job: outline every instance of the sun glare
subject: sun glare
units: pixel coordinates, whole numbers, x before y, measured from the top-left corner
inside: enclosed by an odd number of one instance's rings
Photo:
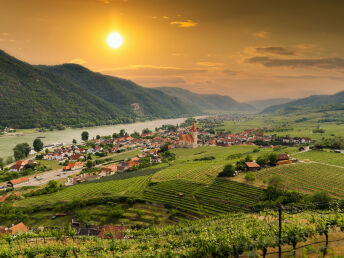
[[[108,46],[114,49],[120,48],[123,43],[123,39],[121,35],[120,34],[116,32],[114,32],[110,33],[107,37],[107,42]]]

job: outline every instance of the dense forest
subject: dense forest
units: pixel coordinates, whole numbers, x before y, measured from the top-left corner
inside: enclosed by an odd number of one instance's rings
[[[135,121],[138,116],[142,116],[150,118],[167,118],[200,113],[187,104],[176,98],[171,97],[157,90],[143,88],[129,81],[94,73],[80,66],[71,64],[53,67],[33,66],[12,57],[0,50],[0,126],[7,126],[17,128],[49,127],[62,125],[75,126],[90,126],[104,124],[115,124]],[[132,103],[141,110],[141,114],[135,113]]]

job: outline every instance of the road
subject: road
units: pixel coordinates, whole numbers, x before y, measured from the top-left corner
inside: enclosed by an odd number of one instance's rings
[[[64,171],[61,169],[59,169],[57,170],[46,172],[42,174],[36,175],[37,178],[36,179],[34,175],[30,177],[29,176],[29,181],[27,182],[15,185],[14,188],[18,188],[26,186],[39,186],[47,184],[50,180],[56,180],[63,179],[67,178],[67,177],[78,173],[81,172],[82,169],[80,169],[72,171]]]

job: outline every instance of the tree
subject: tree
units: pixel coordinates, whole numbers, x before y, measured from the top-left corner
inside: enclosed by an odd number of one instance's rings
[[[100,135],[96,135],[96,139],[100,139]]]
[[[37,152],[39,152],[43,149],[43,145],[44,146],[42,141],[40,140],[42,139],[36,138],[33,143],[34,150]]]
[[[152,132],[152,131],[147,128],[146,128],[142,130],[143,135],[144,134]]]
[[[92,160],[88,160],[86,164],[87,169],[88,168],[92,168],[94,166],[94,162]]]
[[[265,156],[260,156],[256,159],[256,163],[260,165],[261,167],[265,167],[268,162],[268,158]]]
[[[0,169],[2,170],[4,168],[5,164],[3,158],[0,158]]]
[[[53,180],[50,180],[48,183],[47,187],[52,189],[56,189],[58,186],[58,185],[57,181]]]
[[[83,131],[81,135],[81,139],[84,141],[87,141],[89,138],[89,133],[87,131]]]
[[[313,194],[312,198],[312,202],[315,203],[316,203],[316,207],[320,209],[325,209],[329,208],[330,204],[331,199],[332,200],[328,193],[329,192],[323,191],[319,192],[317,192]]]
[[[121,129],[119,135],[121,137],[126,136],[129,134],[124,130],[126,129]]]
[[[25,158],[28,156],[31,150],[31,148],[28,143],[21,143],[16,145],[13,150],[15,159],[18,160]]]
[[[139,133],[135,131],[135,132],[130,135],[132,138],[139,139],[140,138],[140,134]]]
[[[273,176],[269,179],[268,186],[272,188],[277,191],[278,190],[283,190],[284,187],[283,180],[279,175],[275,175]]]
[[[172,144],[170,142],[166,142],[162,147],[161,145],[159,152],[163,153],[164,152],[168,151],[169,149],[169,147],[168,146]]]
[[[77,143],[76,139],[73,139],[72,143],[75,144]]]
[[[269,163],[271,166],[275,166],[277,163],[277,154],[275,153],[270,153],[268,157],[269,161]]]
[[[14,157],[10,156],[6,159],[6,164],[9,165],[9,164],[13,163],[13,158]]]
[[[231,164],[229,164],[225,166],[223,170],[223,171],[218,174],[218,177],[233,177],[237,174],[236,173],[234,166]]]
[[[249,155],[247,155],[245,159],[245,162],[252,162],[253,160],[251,156]]]

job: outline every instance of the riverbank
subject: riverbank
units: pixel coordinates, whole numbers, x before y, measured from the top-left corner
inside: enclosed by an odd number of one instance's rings
[[[35,138],[39,136],[44,137],[42,140],[45,145],[58,143],[71,144],[74,138],[77,142],[81,141],[81,133],[88,130],[90,139],[97,136],[95,135],[111,135],[114,133],[118,133],[122,129],[126,130],[129,134],[135,131],[140,132],[146,128],[152,130],[165,124],[171,124],[175,125],[183,123],[187,118],[175,118],[173,119],[163,119],[127,124],[109,125],[84,128],[68,128],[64,130],[60,130],[43,132],[33,132],[32,129],[22,129],[26,131],[26,133],[18,130],[14,135],[4,135],[0,137],[0,157],[6,158],[13,155],[13,149],[16,144],[26,142],[31,145]],[[18,134],[19,136],[14,136]]]

